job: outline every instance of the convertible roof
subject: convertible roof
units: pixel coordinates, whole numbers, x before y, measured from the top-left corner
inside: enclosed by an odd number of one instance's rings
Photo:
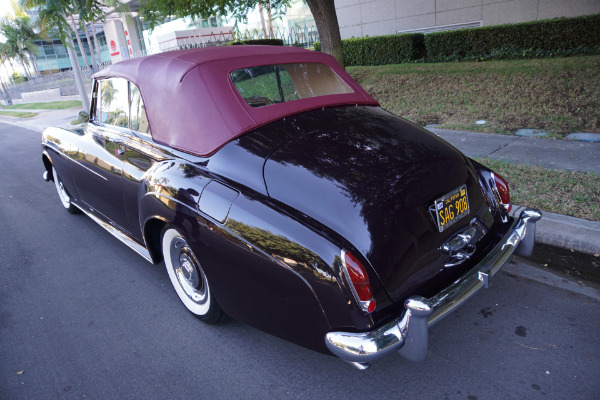
[[[168,52],[116,63],[94,75],[94,78],[123,77],[134,83],[139,87],[146,110],[153,139],[157,142],[200,156],[208,156],[233,139],[256,128],[287,116],[317,108],[344,105],[379,105],[337,63],[334,58],[323,53],[291,47],[275,46],[221,46]],[[228,75],[233,71],[251,66],[290,63],[305,63],[310,62],[327,64],[353,89],[353,93],[330,95],[308,98],[256,108],[249,106],[238,93]]]

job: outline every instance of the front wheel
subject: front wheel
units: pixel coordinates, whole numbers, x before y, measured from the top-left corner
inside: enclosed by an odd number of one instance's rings
[[[52,170],[53,178],[58,195],[62,205],[69,212],[75,214],[81,212],[76,206],[71,203],[71,199],[63,184],[58,175],[53,165]]]
[[[203,321],[210,324],[215,324],[221,322],[225,315],[220,307],[215,300],[211,292],[207,278],[201,266],[187,242],[179,232],[173,228],[169,228],[164,232],[162,240],[162,249],[165,265],[172,284],[179,297],[182,302],[190,312]]]

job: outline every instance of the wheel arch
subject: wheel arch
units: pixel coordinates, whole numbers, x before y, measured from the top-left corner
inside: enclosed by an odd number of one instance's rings
[[[143,236],[147,249],[150,254],[153,263],[156,264],[160,263],[163,259],[162,250],[161,251],[162,234],[164,230],[169,224],[163,217],[154,216],[147,219],[146,220],[143,227]]]
[[[47,173],[48,173],[48,180],[54,181],[53,173],[52,169],[53,165],[53,162],[51,158],[46,149],[45,148],[42,152],[42,158],[43,164]]]

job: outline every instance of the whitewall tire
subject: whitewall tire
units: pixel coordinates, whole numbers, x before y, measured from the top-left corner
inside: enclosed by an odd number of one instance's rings
[[[81,212],[76,206],[72,204],[70,195],[66,190],[55,169],[52,165],[52,174],[55,186],[61,203],[65,209],[69,212],[74,214]]]
[[[172,228],[169,228],[164,231],[162,239],[162,251],[165,264],[169,277],[174,288],[180,299],[189,311],[200,319],[208,323],[217,323],[221,321],[223,317],[223,313],[220,307],[213,298],[207,278],[201,266],[186,240],[178,231]]]

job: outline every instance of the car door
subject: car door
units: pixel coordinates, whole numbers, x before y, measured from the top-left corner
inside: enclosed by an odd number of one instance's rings
[[[79,166],[74,173],[74,183],[81,198],[93,213],[120,229],[129,232],[130,228],[123,204],[123,188],[122,179],[124,144],[127,140],[129,135],[129,92],[127,80],[120,78],[111,78],[98,81],[94,86],[92,115],[85,132],[85,138],[80,145],[80,155],[76,161]]]
[[[165,155],[153,142],[150,135],[150,129],[141,94],[137,86],[129,81],[130,107],[130,130],[131,136],[129,140],[123,144],[123,152],[122,157],[123,165],[122,178],[124,207],[132,237],[143,244],[143,237],[139,215],[140,187],[147,171],[157,162],[165,159]]]

